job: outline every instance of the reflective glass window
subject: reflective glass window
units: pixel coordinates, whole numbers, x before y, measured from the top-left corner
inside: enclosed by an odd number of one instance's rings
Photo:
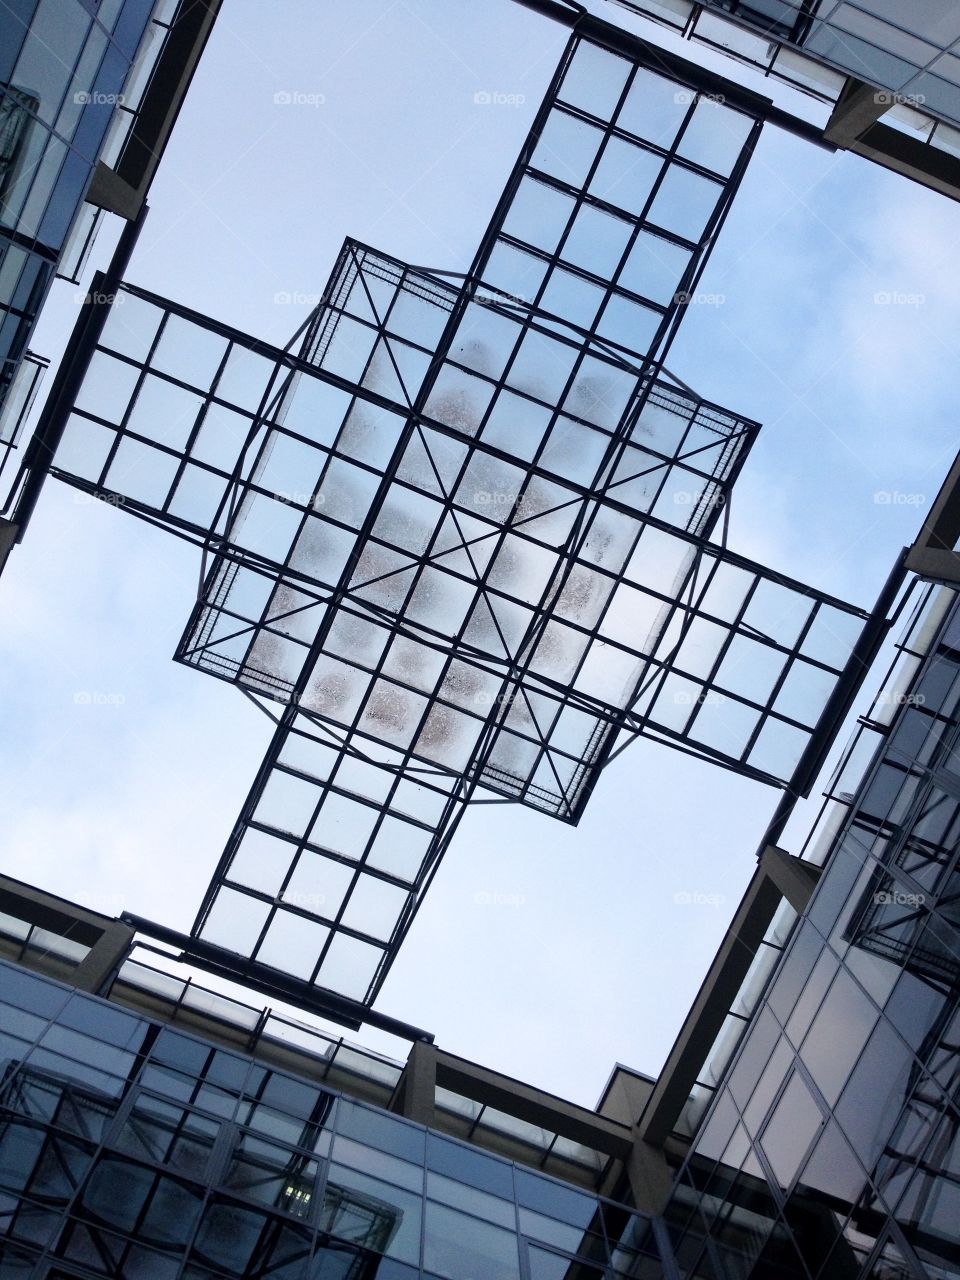
[[[472,1275],[481,1276],[486,1280],[520,1280],[517,1236],[513,1233],[458,1212],[447,1206],[427,1201],[425,1213],[424,1266],[437,1275],[453,1280]]]

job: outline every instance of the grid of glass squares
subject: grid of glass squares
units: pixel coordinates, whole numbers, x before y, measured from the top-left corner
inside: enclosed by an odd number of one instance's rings
[[[545,102],[475,264],[475,274],[501,293],[539,308],[622,351],[655,354],[665,342],[676,310],[697,276],[762,127],[755,118],[658,72],[656,64],[641,65],[589,42],[573,40],[555,86]]]
[[[291,476],[282,447],[270,427],[282,421],[297,373],[282,353],[237,332],[199,325],[151,296],[124,287],[111,309],[54,459],[54,473],[112,495],[114,502],[161,517],[165,523],[203,539],[220,534],[228,523],[236,523],[236,483],[242,479],[247,507],[256,506],[258,497],[272,499],[277,509],[296,497],[282,488]],[[311,439],[305,445],[319,450],[319,444]]]
[[[288,707],[197,917],[201,937],[331,991],[372,1001],[461,814],[477,787],[575,822],[614,745],[642,732],[781,786],[791,778],[860,633],[865,614],[709,543],[758,424],[701,400],[663,375],[662,358],[752,149],[760,121],[574,36],[468,276],[444,278],[348,240],[297,348],[276,349],[126,285],[108,315],[55,460],[55,474],[179,531],[212,551],[211,568],[176,656]]]
[[[279,725],[264,764],[239,819],[197,918],[201,938],[311,983],[359,1000],[376,989],[429,881],[429,875],[461,817],[464,806],[457,780],[439,771],[413,768],[405,752],[367,744],[365,750],[317,724],[306,714],[290,712]]]

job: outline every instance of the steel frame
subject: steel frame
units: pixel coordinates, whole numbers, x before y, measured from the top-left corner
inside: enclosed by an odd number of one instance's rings
[[[200,594],[176,658],[235,682],[264,708],[280,702],[276,733],[196,917],[194,937],[318,989],[371,1004],[468,804],[515,799],[575,823],[603,765],[636,735],[650,736],[764,782],[790,787],[825,727],[868,615],[726,549],[728,496],[759,425],[699,398],[665,370],[669,346],[741,180],[764,119],[764,101],[724,105],[702,89],[714,79],[683,61],[638,47],[630,57],[574,34],[469,271],[459,276],[412,266],[348,240],[318,307],[283,350],[119,281],[114,304],[94,298],[72,354],[84,377],[66,375],[39,437],[58,446],[51,473],[197,544],[203,550]]]

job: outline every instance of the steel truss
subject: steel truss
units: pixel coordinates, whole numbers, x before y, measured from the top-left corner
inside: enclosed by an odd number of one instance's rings
[[[747,166],[769,103],[729,105],[702,90],[703,72],[639,46],[630,58],[574,35],[469,271],[459,275],[418,268],[348,240],[318,307],[282,350],[128,284],[87,330],[86,371],[69,417],[45,430],[59,442],[51,473],[199,545],[203,563],[200,592],[176,657],[280,706],[273,741],[201,906],[194,935],[322,989],[372,1003],[467,804],[513,799],[575,823],[604,764],[635,735],[650,736],[772,785],[792,786],[830,725],[868,614],[733,553],[724,545],[730,492],[759,424],[700,398],[666,371],[665,356]]]

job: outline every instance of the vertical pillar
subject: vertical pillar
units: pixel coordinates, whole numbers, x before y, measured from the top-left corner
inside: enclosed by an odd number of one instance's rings
[[[78,966],[72,979],[78,989],[94,994],[103,994],[108,983],[125,958],[134,939],[134,930],[117,920],[106,927],[98,940]]]
[[[427,1126],[434,1124],[438,1050],[435,1046],[423,1041],[414,1041],[401,1079],[399,1091],[394,1109],[407,1118]]]

